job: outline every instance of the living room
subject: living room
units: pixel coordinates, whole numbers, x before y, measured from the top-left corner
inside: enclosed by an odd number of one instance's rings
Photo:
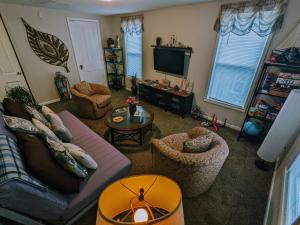
[[[296,0],[245,1],[241,0],[188,0],[184,1],[110,0],[87,1],[49,0],[0,0],[1,32],[0,73],[1,77],[0,160],[2,169],[0,179],[0,224],[142,224],[230,225],[275,224],[293,225],[300,224],[299,153],[300,138],[299,134],[300,62],[300,2]]]

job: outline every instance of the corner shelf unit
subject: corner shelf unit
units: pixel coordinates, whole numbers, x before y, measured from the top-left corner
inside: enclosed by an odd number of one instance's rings
[[[123,48],[104,48],[104,59],[106,67],[107,78],[108,86],[111,88],[118,89],[116,90],[125,88],[125,75],[124,70],[125,72],[124,65]]]
[[[275,63],[270,62],[266,62],[260,74],[259,80],[256,86],[255,91],[251,99],[242,127],[242,129],[239,134],[238,140],[243,137],[257,140],[258,142],[262,142],[269,131],[279,112],[289,93],[293,89],[300,89],[300,66]],[[258,136],[252,136],[246,133],[244,129],[246,121],[256,120],[264,127],[264,131]]]

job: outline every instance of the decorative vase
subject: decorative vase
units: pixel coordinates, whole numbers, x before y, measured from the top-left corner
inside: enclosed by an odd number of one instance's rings
[[[162,38],[161,37],[157,37],[156,40],[156,46],[161,46],[162,40]]]
[[[129,112],[132,117],[134,114],[135,114],[137,106],[136,108],[136,104],[130,104],[128,105],[129,107]]]
[[[137,86],[132,86],[131,88],[132,96],[137,96]]]

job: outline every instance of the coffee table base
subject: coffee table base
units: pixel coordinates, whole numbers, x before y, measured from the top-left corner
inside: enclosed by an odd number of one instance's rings
[[[148,125],[148,126],[134,130],[126,131],[122,131],[112,128],[110,128],[111,143],[114,144],[117,142],[125,141],[127,140],[136,142],[139,145],[143,145],[143,140],[144,136],[148,131],[152,132],[152,123]]]

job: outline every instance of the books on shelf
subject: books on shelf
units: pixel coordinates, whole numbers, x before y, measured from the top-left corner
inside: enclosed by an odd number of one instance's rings
[[[276,96],[283,97],[288,97],[289,93],[290,93],[290,89],[280,87],[274,86],[273,85],[270,89],[269,94]]]

